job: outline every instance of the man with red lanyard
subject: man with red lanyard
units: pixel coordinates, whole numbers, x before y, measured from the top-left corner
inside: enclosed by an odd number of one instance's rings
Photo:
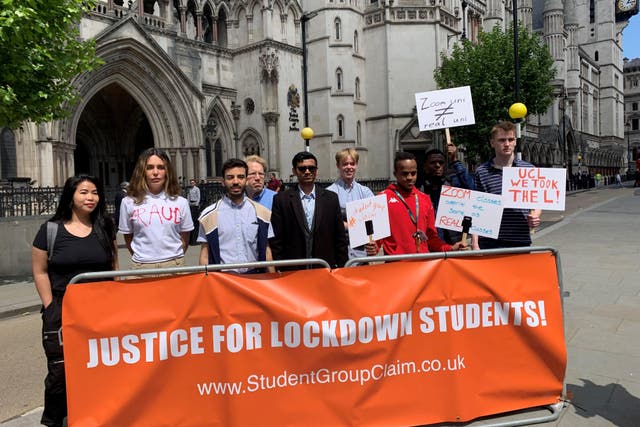
[[[415,186],[417,175],[417,161],[413,154],[406,152],[398,152],[394,159],[394,175],[397,181],[395,184],[391,184],[382,192],[387,198],[391,235],[375,243],[370,243],[365,246],[368,255],[373,255],[377,253],[381,244],[385,255],[411,254],[418,253],[440,252],[460,250],[468,248],[466,242],[460,242],[450,245],[442,241],[438,236],[435,226],[435,214],[429,196],[419,191]]]

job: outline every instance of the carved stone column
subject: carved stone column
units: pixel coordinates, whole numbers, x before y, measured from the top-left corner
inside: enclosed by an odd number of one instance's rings
[[[180,149],[181,159],[181,173],[178,175],[183,177],[183,183],[188,182],[189,177],[188,162],[187,156],[188,154],[188,149]]]
[[[267,128],[267,139],[266,143],[268,156],[267,157],[267,162],[270,170],[280,170],[280,163],[278,155],[279,151],[278,136],[278,127],[279,113],[275,112],[270,112],[262,114]]]
[[[197,12],[196,15],[196,35],[195,39],[201,41],[203,40],[203,36],[202,23],[203,16],[202,12]]]
[[[174,168],[176,170],[176,174],[179,176],[177,169],[177,149],[173,148],[168,148],[170,149],[166,149],[166,150],[168,153]]]
[[[186,32],[186,13],[187,9],[186,6],[180,6],[179,8],[180,22],[180,31],[183,36]]]
[[[202,176],[200,173],[200,148],[199,146],[191,149],[191,161],[193,165],[193,174],[192,178],[196,180],[197,181]]]
[[[38,179],[38,184],[43,187],[51,186],[55,186],[55,172],[56,174],[55,160],[53,152],[53,146],[51,140],[37,140],[36,144],[38,155],[38,168],[39,172]]]

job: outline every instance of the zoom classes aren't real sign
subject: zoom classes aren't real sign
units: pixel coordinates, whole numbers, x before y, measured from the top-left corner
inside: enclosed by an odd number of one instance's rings
[[[498,238],[503,209],[503,197],[498,195],[443,185],[441,191],[435,223],[435,227],[463,232],[463,219],[469,216],[472,220],[472,224],[468,231],[469,233],[496,239]]]

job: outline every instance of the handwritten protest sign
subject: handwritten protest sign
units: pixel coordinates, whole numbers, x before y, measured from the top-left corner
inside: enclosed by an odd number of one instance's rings
[[[503,179],[502,183],[504,207],[531,209],[556,210],[563,211],[565,208],[566,184],[566,169],[562,168],[524,168],[508,167],[503,169]]]
[[[383,194],[370,198],[353,201],[346,204],[347,222],[350,245],[353,248],[366,244],[369,240],[366,229],[365,223],[372,220],[373,226],[373,236],[375,241],[390,236],[390,231],[389,219],[386,195]]]
[[[502,196],[465,189],[447,186],[442,186],[435,224],[437,228],[442,228],[462,232],[463,218],[467,216],[472,218],[472,224],[469,230],[469,233],[491,238],[498,238],[503,208]]]
[[[470,125],[475,123],[472,98],[469,85],[462,87],[419,93],[415,93],[416,104],[420,131],[424,131]]]

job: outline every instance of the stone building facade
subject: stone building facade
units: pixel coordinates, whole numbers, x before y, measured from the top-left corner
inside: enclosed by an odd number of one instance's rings
[[[624,84],[625,106],[624,108],[626,140],[628,153],[627,158],[629,162],[628,172],[632,174],[636,172],[636,166],[635,162],[640,156],[640,58],[635,58],[631,60],[624,58]]]
[[[98,175],[110,187],[129,177],[138,153],[151,145],[166,149],[174,160],[179,177],[209,180],[219,175],[224,159],[258,153],[268,161],[269,169],[287,177],[291,173],[290,158],[305,147],[300,135],[304,117],[302,24],[306,31],[309,124],[316,132],[310,147],[320,160],[320,178],[335,177],[334,154],[344,147],[354,147],[361,153],[360,177],[391,177],[393,152],[406,149],[422,157],[427,149],[442,143],[439,133],[420,132],[414,110],[414,93],[436,89],[432,71],[439,66],[441,52],[448,52],[462,35],[474,41],[482,29],[511,26],[511,3],[500,0],[140,0],[100,0],[80,23],[82,37],[95,39],[104,66],[74,79],[82,100],[69,108],[68,119],[37,125],[30,122],[15,130],[1,129],[0,177],[29,176],[42,186],[61,185],[69,174],[84,172]],[[570,171],[613,172],[626,166],[625,156],[621,33],[626,23],[606,1],[520,0],[518,10],[519,20],[546,40],[558,70],[555,103],[542,117],[528,117],[524,133],[523,157],[541,166],[567,166]]]

